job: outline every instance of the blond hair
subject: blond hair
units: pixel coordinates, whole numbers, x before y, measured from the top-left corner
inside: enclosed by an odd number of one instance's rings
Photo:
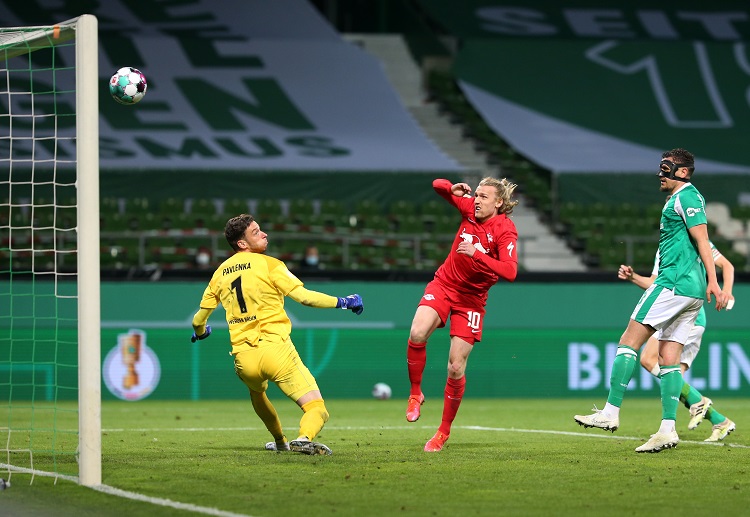
[[[480,181],[479,186],[490,186],[496,189],[497,198],[503,200],[502,206],[498,208],[498,213],[511,214],[514,207],[520,202],[517,200],[512,200],[512,196],[517,186],[516,184],[509,182],[506,178],[500,179],[489,177],[485,177]]]

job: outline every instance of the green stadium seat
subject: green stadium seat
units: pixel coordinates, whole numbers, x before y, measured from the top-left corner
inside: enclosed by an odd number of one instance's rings
[[[437,219],[443,216],[448,215],[451,211],[455,212],[455,209],[444,200],[440,199],[432,199],[423,203],[419,208],[419,218],[425,223],[432,223],[434,224]]]
[[[199,199],[194,199],[191,204],[190,213],[196,215],[201,214],[199,215],[211,216],[217,213],[216,207],[212,200],[201,198]]]
[[[456,233],[459,227],[460,219],[457,213],[456,215],[444,215],[435,220],[435,224],[433,228],[434,233],[444,235],[452,235]]]
[[[416,204],[412,202],[407,200],[396,200],[389,205],[388,213],[389,217],[394,218],[399,218],[404,216],[417,215],[417,209]]]
[[[315,215],[315,208],[312,200],[306,199],[295,199],[289,202],[289,220],[298,224],[309,224],[310,219]]]
[[[245,199],[233,198],[225,201],[223,208],[223,213],[227,219],[244,213],[249,215],[250,211],[248,200]]]
[[[399,219],[397,231],[402,234],[421,234],[425,232],[425,225],[420,217],[414,216],[408,216]]]
[[[121,232],[129,230],[128,223],[129,217],[119,213],[111,213],[109,214],[102,214],[100,217],[100,232]]]
[[[561,204],[559,208],[559,220],[565,223],[574,224],[579,219],[587,215],[587,211],[585,205],[578,203],[569,201]]]
[[[319,213],[324,216],[339,216],[348,215],[345,205],[341,201],[335,200],[323,200],[320,205],[320,209]]]
[[[391,231],[390,221],[385,216],[379,215],[369,215],[362,218],[361,223],[361,229],[365,231],[377,233],[385,233]]]
[[[111,197],[103,197],[100,201],[100,213],[119,213],[120,211],[119,202],[117,198]]]
[[[149,212],[151,211],[151,203],[147,198],[143,197],[127,198],[125,204],[125,214],[139,214]],[[182,208],[179,210],[182,211]]]
[[[619,218],[624,219],[635,219],[641,217],[641,208],[631,203],[621,203],[614,206],[612,210],[612,215]]]
[[[253,214],[256,220],[262,225],[268,226],[275,223],[283,222],[283,210],[280,201],[276,199],[262,199],[257,202],[256,209],[257,214]]]
[[[364,218],[370,216],[379,215],[383,214],[380,206],[377,202],[370,200],[362,200],[355,203],[353,214],[359,217]]]

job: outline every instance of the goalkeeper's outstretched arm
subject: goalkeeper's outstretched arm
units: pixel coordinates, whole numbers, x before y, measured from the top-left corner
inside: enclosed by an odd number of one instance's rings
[[[320,308],[338,308],[351,310],[358,315],[362,313],[363,309],[363,302],[361,296],[357,294],[350,295],[345,297],[336,297],[315,291],[309,290],[302,286],[298,286],[288,293],[288,297],[303,305]]]

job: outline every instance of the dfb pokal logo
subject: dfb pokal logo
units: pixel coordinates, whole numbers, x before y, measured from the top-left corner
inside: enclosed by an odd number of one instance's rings
[[[126,333],[118,335],[117,345],[106,356],[103,367],[103,376],[105,384],[111,393],[121,399],[131,401],[139,400],[149,396],[158,385],[160,378],[160,365],[157,355],[146,344],[146,333],[140,330],[132,329]]]

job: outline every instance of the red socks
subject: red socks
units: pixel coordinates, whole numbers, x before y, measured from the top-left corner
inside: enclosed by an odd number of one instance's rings
[[[439,431],[449,436],[452,423],[455,418],[465,391],[466,380],[465,375],[459,379],[448,378],[446,384],[444,395],[444,406],[441,425],[440,424]]]
[[[410,340],[408,341],[407,356],[407,362],[409,378],[411,384],[410,395],[420,396],[421,392],[421,385],[423,373],[426,362],[426,343],[415,343]]]

